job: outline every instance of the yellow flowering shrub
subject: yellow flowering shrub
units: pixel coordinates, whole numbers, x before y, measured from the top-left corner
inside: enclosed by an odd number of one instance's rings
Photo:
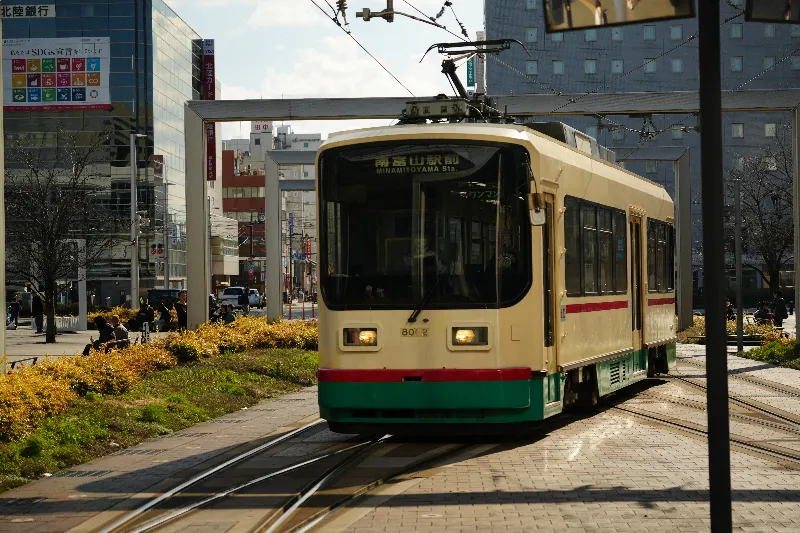
[[[225,352],[239,352],[251,349],[286,348],[317,349],[317,322],[281,322],[270,324],[258,317],[240,317],[231,325],[206,324],[193,331],[175,333],[147,344],[136,344],[124,349],[92,351],[88,357],[63,358],[28,367],[0,376],[0,441],[17,440],[43,424],[47,417],[62,411],[77,397],[92,392],[108,395],[120,394],[128,390],[150,372],[174,367],[179,364],[216,356]]]
[[[97,311],[88,313],[87,318],[88,324],[90,328],[94,328],[94,319],[99,316],[105,318],[106,322],[110,322],[111,317],[115,315],[119,316],[120,320],[125,323],[132,319],[136,315],[136,311],[122,306],[117,306],[109,310]]]

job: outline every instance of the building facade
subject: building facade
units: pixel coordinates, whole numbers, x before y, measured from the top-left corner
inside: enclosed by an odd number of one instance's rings
[[[487,93],[499,95],[552,93],[556,91],[568,94],[699,90],[697,21],[690,19],[549,34],[545,32],[542,0],[485,0],[486,39],[514,38],[524,43],[531,56],[516,47],[497,58],[489,57],[486,61]],[[744,0],[722,1],[722,90],[775,89],[800,87],[800,26],[745,22],[743,14]],[[564,117],[564,122],[587,133],[615,152],[618,159],[633,158],[642,147],[688,147],[691,155],[692,176],[694,263],[701,264],[700,175],[700,145],[697,116],[688,114],[645,117],[611,116]],[[741,158],[756,154],[792,123],[789,113],[738,113],[724,115],[725,167],[729,170],[741,164]],[[645,161],[626,164],[631,170],[665,186],[674,198],[674,179],[671,163]],[[581,3],[573,2],[573,9],[586,9]]]
[[[162,287],[164,283],[164,262],[153,250],[168,249],[170,287],[185,287],[186,273],[186,225],[184,119],[184,105],[187,100],[203,98],[203,42],[199,34],[162,0],[104,1],[51,0],[52,11],[45,17],[15,17],[14,7],[26,9],[42,4],[27,0],[14,0],[14,5],[3,17],[4,50],[9,42],[49,43],[62,48],[67,39],[97,38],[108,45],[108,59],[93,64],[90,57],[86,64],[88,86],[83,97],[89,100],[93,73],[88,69],[107,70],[99,91],[108,90],[107,105],[54,107],[43,106],[9,110],[8,91],[4,98],[6,140],[45,137],[57,124],[69,131],[80,131],[89,136],[113,130],[113,139],[107,149],[107,159],[95,170],[107,181],[108,195],[105,200],[115,209],[129,214],[131,207],[131,133],[145,135],[137,141],[135,156],[138,168],[136,208],[150,222],[142,230],[137,252],[140,258],[140,296],[146,297],[147,288]],[[103,261],[89,270],[89,292],[96,305],[117,305],[130,303],[130,254],[134,251],[129,238],[120,234],[120,241]],[[212,182],[208,190],[213,214],[222,219],[221,187]],[[154,156],[163,159],[163,172],[154,170]],[[72,81],[80,83],[84,74],[72,72]],[[221,142],[218,143],[218,168],[221,168]],[[224,221],[213,226],[224,228]]]
[[[275,162],[275,153],[286,151],[316,151],[322,143],[321,134],[295,134],[289,125],[275,127],[270,122],[252,122],[249,139],[224,140],[222,195],[225,216],[239,221],[239,248],[240,264],[239,275],[229,281],[234,285],[257,287],[263,293],[265,288],[263,277],[266,253],[264,225],[265,195],[265,178],[268,172],[276,172],[281,180],[315,180],[314,164],[302,164]],[[301,289],[306,293],[313,292],[316,281],[316,194],[312,191],[285,191],[281,198],[281,218],[283,241],[282,256],[286,291]],[[248,271],[246,258],[254,258],[255,271],[252,277]],[[216,286],[219,291],[224,286],[219,282]]]

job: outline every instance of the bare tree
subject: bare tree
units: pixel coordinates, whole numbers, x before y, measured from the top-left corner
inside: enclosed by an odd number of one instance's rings
[[[79,268],[89,269],[102,257],[107,257],[112,245],[125,227],[125,217],[113,211],[105,200],[108,196],[108,175],[96,171],[109,163],[108,145],[112,136],[110,132],[69,132],[57,126],[37,142],[5,141],[6,249],[6,268],[9,275],[34,286],[43,297],[47,318],[46,343],[55,343],[55,308],[58,281],[75,278]],[[77,253],[77,240],[84,241],[85,253]]]
[[[780,285],[780,270],[794,261],[793,240],[793,221],[791,127],[778,123],[775,137],[768,143],[764,145],[758,154],[739,158],[734,168],[729,169],[726,184],[726,193],[732,206],[734,195],[734,180],[740,180],[741,200],[743,265],[754,269],[769,286],[772,291],[778,290]]]

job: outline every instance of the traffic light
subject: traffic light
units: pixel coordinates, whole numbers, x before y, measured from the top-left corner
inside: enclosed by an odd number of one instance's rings
[[[160,256],[162,256],[164,252],[163,245],[164,244],[159,243],[157,246],[157,254]]]
[[[153,255],[153,257],[156,253],[156,246],[155,244],[151,244],[151,255]]]

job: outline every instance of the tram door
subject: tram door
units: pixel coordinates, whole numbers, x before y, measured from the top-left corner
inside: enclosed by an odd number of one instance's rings
[[[558,344],[555,340],[557,333],[555,329],[557,323],[556,316],[556,286],[557,278],[555,274],[555,244],[554,205],[555,199],[548,193],[545,197],[546,220],[542,228],[542,237],[543,263],[542,267],[543,279],[544,340],[546,367],[549,375],[556,372],[558,363]]]
[[[631,271],[630,277],[631,297],[630,295],[632,318],[632,346],[636,351],[641,350],[643,343],[643,289],[642,282],[643,278],[642,271],[643,266],[642,255],[642,218],[637,216],[632,216],[630,224],[630,245],[629,252]]]

